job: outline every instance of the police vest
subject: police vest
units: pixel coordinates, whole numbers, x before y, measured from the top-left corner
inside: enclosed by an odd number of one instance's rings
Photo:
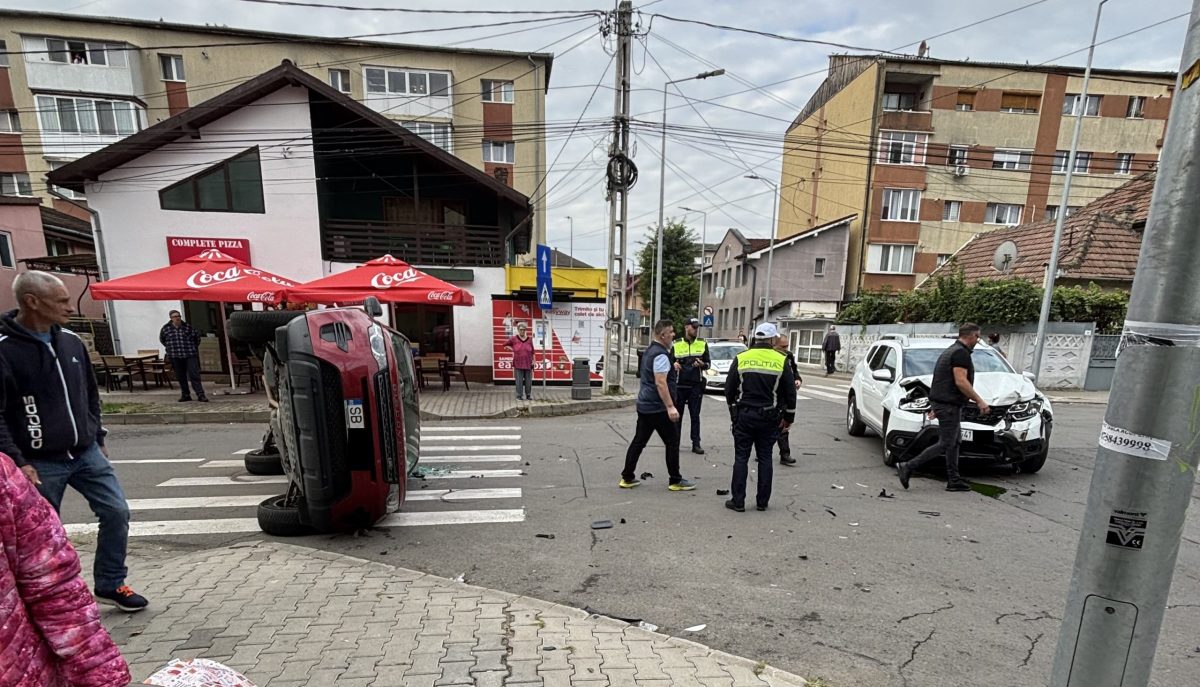
[[[739,387],[736,402],[740,405],[763,409],[778,407],[780,399],[778,393],[781,378],[785,371],[786,357],[781,353],[771,348],[751,348],[736,355],[736,364],[739,377]]]
[[[702,357],[707,349],[707,345],[705,341],[698,338],[689,344],[686,338],[675,341],[673,345],[673,353],[677,361],[678,360],[689,357]]]

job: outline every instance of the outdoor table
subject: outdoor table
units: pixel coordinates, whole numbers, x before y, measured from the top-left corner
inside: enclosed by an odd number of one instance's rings
[[[140,377],[144,390],[148,391],[146,363],[152,361],[156,361],[158,357],[157,353],[153,354],[147,354],[136,356],[123,356],[124,361],[128,364],[137,366],[137,373]]]

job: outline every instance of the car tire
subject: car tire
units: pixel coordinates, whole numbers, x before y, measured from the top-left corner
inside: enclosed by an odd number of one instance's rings
[[[850,436],[861,437],[865,435],[866,431],[866,426],[863,422],[857,409],[855,394],[851,393],[848,397],[847,418],[847,432]]]
[[[244,457],[244,463],[246,471],[253,475],[283,475],[284,473],[281,456],[278,452],[270,453],[264,453],[261,449],[257,449],[248,453]]]
[[[267,534],[280,537],[293,537],[311,534],[311,529],[302,523],[299,508],[285,506],[286,495],[279,495],[267,499],[258,506],[257,519],[261,530]]]
[[[228,320],[229,334],[232,339],[245,343],[255,345],[275,344],[275,330],[296,318],[304,315],[304,311],[277,311],[241,311],[233,313]]]
[[[1027,474],[1035,474],[1043,468],[1048,458],[1050,443],[1050,437],[1052,433],[1052,424],[1048,424],[1047,429],[1046,436],[1043,442],[1041,451],[1035,456],[1020,463],[1018,466],[1019,472]]]
[[[897,461],[894,455],[887,449],[887,433],[889,416],[885,413],[883,417],[882,428],[880,435],[881,437],[883,464],[888,467],[895,467]]]

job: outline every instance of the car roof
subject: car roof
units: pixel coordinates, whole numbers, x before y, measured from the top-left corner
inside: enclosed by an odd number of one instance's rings
[[[957,339],[947,338],[923,337],[919,338],[909,338],[881,339],[876,342],[881,344],[890,343],[897,345],[902,349],[943,349],[948,347]],[[993,350],[992,347],[981,341],[976,344],[976,350]]]
[[[746,346],[739,341],[710,341],[708,345],[712,347],[727,346]]]

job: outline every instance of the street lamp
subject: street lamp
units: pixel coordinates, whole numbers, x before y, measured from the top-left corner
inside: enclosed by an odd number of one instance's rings
[[[773,191],[772,219],[770,225],[770,238],[766,279],[765,286],[765,307],[763,313],[763,322],[769,319],[772,303],[771,294],[772,265],[776,234],[776,217],[779,189],[778,185],[771,181],[754,174],[746,174],[745,178],[759,180],[772,187]]]
[[[701,250],[701,263],[699,277],[699,282],[697,306],[697,317],[703,318],[702,304],[703,294],[703,280],[707,242],[706,238],[707,234],[707,212],[680,206],[680,210],[702,214],[703,218],[703,222]]]
[[[573,219],[570,215],[566,217],[570,225],[569,242],[569,249],[572,262],[570,266],[575,266],[575,260],[573,246]]]
[[[682,79],[666,82],[663,87],[663,101],[660,154],[660,187],[659,210],[657,233],[657,243],[653,314],[655,324],[661,319],[661,313],[662,305],[661,300],[665,193],[666,151],[667,89],[670,85],[693,80],[700,80],[725,74],[725,69],[716,69]]]

